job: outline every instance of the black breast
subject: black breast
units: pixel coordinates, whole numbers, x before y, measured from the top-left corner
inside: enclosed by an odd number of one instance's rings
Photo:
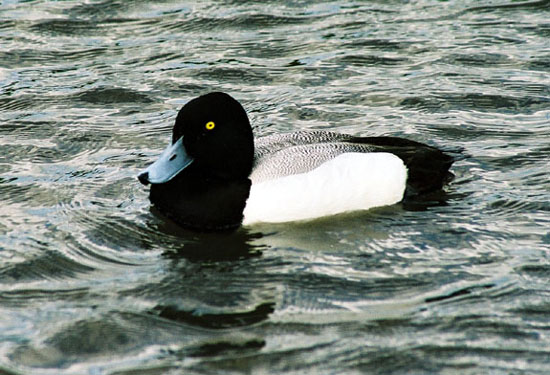
[[[243,217],[243,211],[250,192],[251,183],[249,179],[229,180],[200,176],[195,168],[188,168],[181,173],[172,180],[163,184],[155,184],[151,186],[150,199],[154,206],[162,213],[183,226],[197,230],[214,230],[233,229],[241,225]]]

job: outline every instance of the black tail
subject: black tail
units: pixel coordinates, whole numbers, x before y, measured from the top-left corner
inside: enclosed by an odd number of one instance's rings
[[[347,141],[353,143],[367,144],[373,146],[376,152],[390,152],[401,158],[408,169],[408,174],[407,187],[404,198],[408,198],[440,190],[442,189],[443,185],[451,181],[454,176],[449,170],[456,158],[434,147],[418,142],[400,138],[392,137],[355,137]]]

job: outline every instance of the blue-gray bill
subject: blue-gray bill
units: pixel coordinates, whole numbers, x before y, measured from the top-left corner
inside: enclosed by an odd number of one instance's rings
[[[189,165],[193,162],[193,158],[188,155],[183,144],[183,137],[180,137],[174,144],[170,144],[162,153],[156,161],[140,173],[138,176],[139,181],[144,185],[151,184],[160,184],[168,182]]]

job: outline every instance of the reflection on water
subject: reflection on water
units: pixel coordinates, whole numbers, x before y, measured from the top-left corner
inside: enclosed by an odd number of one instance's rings
[[[547,0],[493,3],[428,1],[406,2],[205,1],[200,3],[91,1],[86,3],[12,0],[0,5],[0,340],[0,373],[72,374],[337,373],[445,373],[544,374],[549,371],[548,286],[550,240],[549,219],[550,56],[548,46],[550,8]],[[195,233],[180,228],[150,207],[146,190],[136,181],[136,174],[158,156],[168,140],[176,112],[188,99],[213,90],[228,91],[245,105],[257,136],[302,129],[327,129],[358,135],[395,135],[436,145],[462,156],[452,168],[455,178],[444,192],[388,207],[307,222],[244,227],[233,233]]]
[[[241,228],[237,231],[205,232],[194,232],[178,226],[176,223],[165,217],[152,207],[152,211],[161,221],[150,226],[161,235],[164,234],[177,237],[181,240],[180,246],[166,251],[162,255],[169,259],[173,259],[177,264],[180,259],[184,259],[191,262],[207,263],[210,262],[229,261],[254,257],[261,256],[264,249],[269,249],[266,245],[254,244],[254,241],[263,237],[261,232],[252,232],[247,228]]]

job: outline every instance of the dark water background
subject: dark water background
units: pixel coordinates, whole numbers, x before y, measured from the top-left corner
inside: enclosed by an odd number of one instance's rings
[[[239,1],[10,1],[0,1],[0,374],[231,374],[250,373],[291,374],[550,374],[550,1]],[[166,146],[176,112],[185,101],[212,90],[226,90],[245,104],[258,135],[302,129],[327,129],[359,135],[395,135],[463,151],[469,157],[454,164],[456,177],[439,204],[426,207],[395,206],[305,223],[253,226],[229,235],[197,234],[180,230],[150,211],[147,193],[134,176]]]

